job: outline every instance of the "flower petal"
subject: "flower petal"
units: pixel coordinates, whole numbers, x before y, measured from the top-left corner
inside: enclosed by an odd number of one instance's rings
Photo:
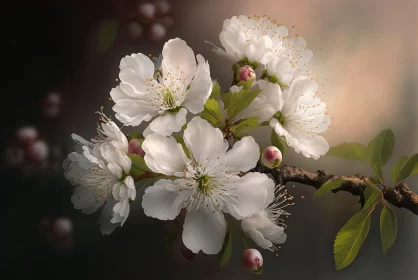
[[[116,223],[112,223],[111,220],[113,216],[113,208],[117,202],[117,201],[112,198],[108,198],[104,207],[103,208],[101,216],[100,216],[98,221],[101,226],[100,227],[100,231],[101,231],[103,235],[108,235],[112,233],[116,227],[120,225],[121,224]]]
[[[266,239],[260,231],[256,229],[252,229],[252,230],[248,232],[253,241],[259,246],[264,249],[266,249],[273,250],[269,248],[274,244],[270,241],[271,240]]]
[[[182,75],[181,77],[184,83],[188,85],[191,81],[196,72],[196,62],[193,51],[186,43],[185,41],[178,38],[173,39],[165,43],[162,53],[163,57],[162,63],[163,77],[168,79],[163,82],[167,85],[175,84],[177,77],[167,73],[177,73],[178,71],[182,71]]]
[[[191,211],[187,212],[184,224],[184,228],[182,236],[185,246],[194,253],[198,253],[201,249],[206,254],[217,254],[221,250],[226,232],[226,222],[221,211],[217,210],[213,211],[204,207],[198,210],[192,209]]]
[[[154,119],[149,125],[149,129],[155,133],[166,136],[170,136],[173,132],[179,132],[184,124],[186,123],[186,119],[187,111],[185,108],[181,108],[178,113],[167,113]]]
[[[184,132],[183,136],[185,143],[191,152],[192,155],[195,160],[200,163],[203,163],[208,160],[212,160],[224,155],[229,147],[228,142],[224,138],[222,133],[220,130],[213,127],[205,120],[203,120],[199,117],[194,117],[188,124]]]
[[[162,179],[152,186],[147,188],[143,197],[142,205],[144,212],[147,216],[156,218],[162,220],[172,220],[176,218],[180,212],[184,200],[184,196],[179,196],[179,192],[175,190],[179,188],[176,184],[169,180]]]
[[[249,173],[234,182],[224,186],[224,188],[233,190],[230,194],[230,196],[225,198],[227,202],[223,204],[223,211],[230,214],[240,221],[243,218],[249,217],[256,213],[265,206],[266,200],[271,201],[274,195],[274,189],[275,185],[273,180],[269,178],[266,174],[256,173]]]
[[[147,86],[147,80],[154,76],[154,65],[152,61],[145,55],[141,53],[133,54],[129,56],[125,56],[120,63],[120,72],[119,77],[122,82],[128,84],[133,88],[136,93],[141,94],[145,94]]]
[[[211,93],[213,87],[213,83],[210,76],[210,70],[208,62],[204,60],[203,56],[197,54],[198,65],[195,77],[193,79],[190,85],[190,89],[186,92],[186,96],[184,100],[182,105],[186,107],[191,113],[196,114],[204,110],[204,105],[209,97]]]
[[[329,145],[326,140],[326,139],[321,136],[311,133],[303,133],[296,131],[292,131],[291,134],[298,142],[297,147],[304,156],[308,158],[312,158],[317,159],[321,156],[325,155],[329,149]],[[287,143],[295,149],[295,145],[290,145],[293,143]],[[297,149],[294,150],[298,152]]]
[[[227,172],[233,173],[237,173],[241,171],[245,172],[255,167],[260,156],[259,145],[255,142],[254,137],[248,136],[243,138],[239,141],[234,144],[233,148],[226,153],[225,160],[227,167]]]
[[[161,173],[167,175],[173,175],[177,172],[182,172],[186,167],[186,163],[184,159],[187,157],[184,152],[182,146],[176,142],[176,140],[172,137],[168,138],[164,136],[156,134],[152,134],[147,136],[142,144],[142,148],[146,154],[144,159],[148,167],[152,169],[154,172]]]

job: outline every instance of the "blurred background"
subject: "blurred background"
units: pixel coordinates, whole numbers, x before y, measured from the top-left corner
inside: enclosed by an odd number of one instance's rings
[[[72,189],[63,176],[61,162],[72,149],[70,133],[76,133],[88,139],[96,135],[97,111],[103,105],[105,113],[111,114],[112,101],[108,101],[110,89],[118,84],[119,62],[123,56],[141,52],[158,56],[166,40],[177,37],[184,39],[194,51],[209,60],[212,78],[220,80],[223,90],[229,85],[232,72],[230,63],[213,54],[204,39],[220,45],[218,37],[224,19],[237,15],[269,15],[305,39],[321,61],[320,75],[325,79],[323,99],[332,118],[331,129],[324,134],[331,146],[354,141],[366,144],[382,129],[391,128],[396,136],[394,156],[384,169],[386,177],[398,156],[418,153],[418,2],[414,0],[389,1],[353,0],[296,0],[292,1],[192,0],[145,1],[127,0],[51,1],[7,1],[2,8],[3,79],[2,144],[3,157],[1,163],[2,194],[0,198],[3,215],[1,246],[1,265],[11,279],[57,278],[62,279],[140,279],[147,276],[157,279],[250,279],[258,277],[264,279],[417,279],[418,217],[406,210],[396,209],[399,221],[399,236],[385,258],[382,253],[379,232],[379,216],[374,214],[370,233],[353,264],[343,271],[335,271],[333,261],[333,241],[338,231],[353,214],[359,210],[358,198],[346,193],[330,194],[319,200],[311,200],[314,189],[308,186],[289,184],[289,191],[296,199],[296,205],[287,210],[292,214],[287,221],[288,240],[276,254],[264,251],[264,273],[259,276],[247,274],[240,269],[240,255],[244,247],[236,233],[231,262],[221,270],[216,257],[200,255],[189,261],[175,250],[166,248],[164,238],[168,225],[159,220],[147,218],[141,210],[140,192],[126,224],[109,236],[101,236],[97,222],[98,213],[87,216],[73,209],[70,199]],[[313,171],[321,169],[337,175],[372,174],[371,170],[360,163],[325,157],[315,161],[289,152],[283,162]],[[258,129],[253,133],[262,147],[270,144],[269,130]],[[418,193],[418,176],[407,179],[412,189]]]

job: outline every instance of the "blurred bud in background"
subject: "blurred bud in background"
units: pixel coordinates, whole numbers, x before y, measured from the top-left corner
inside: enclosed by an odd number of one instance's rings
[[[48,94],[46,98],[44,99],[42,104],[42,108],[44,115],[50,118],[54,118],[60,113],[61,109],[61,96],[57,93],[53,92]]]
[[[128,26],[128,32],[129,36],[133,39],[138,39],[143,33],[143,28],[141,24],[137,22],[130,22]]]
[[[24,146],[30,145],[38,139],[38,132],[36,128],[32,126],[26,126],[19,129],[16,136],[19,143],[20,144]]]
[[[49,153],[49,149],[47,144],[42,140],[37,140],[37,141],[30,145],[27,149],[27,156],[30,161],[34,163],[40,163],[45,162],[48,157]]]
[[[40,221],[40,234],[51,246],[57,250],[61,250],[66,251],[74,249],[73,230],[73,222],[69,218],[65,217],[60,217],[55,219],[50,217],[43,217]]]
[[[154,18],[156,11],[156,7],[151,3],[141,3],[139,4],[138,5],[138,15],[141,20],[145,20],[146,21],[151,20]]]
[[[166,27],[160,23],[153,23],[149,26],[149,30],[148,31],[150,39],[154,41],[158,41],[164,38],[167,32]]]
[[[159,0],[158,2],[157,0],[155,4],[156,8],[156,12],[158,16],[162,16],[167,14],[168,13],[169,13],[171,7],[169,2],[165,0]]]

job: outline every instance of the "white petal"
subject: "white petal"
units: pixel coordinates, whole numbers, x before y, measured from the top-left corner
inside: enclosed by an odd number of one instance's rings
[[[322,137],[312,133],[307,134],[299,132],[293,131],[291,133],[293,137],[297,139],[298,141],[298,147],[303,155],[308,158],[312,158],[317,159],[321,156],[325,155],[328,151],[329,150],[329,146],[326,140]]]
[[[213,127],[205,120],[203,120],[199,117],[194,117],[188,124],[184,132],[183,136],[185,143],[191,152],[192,155],[195,160],[200,163],[203,163],[207,160],[211,160],[224,155],[229,146],[227,141],[225,140],[221,131]]]
[[[283,97],[285,104],[283,108],[282,114],[286,115],[290,113],[297,108],[298,104],[298,100],[302,95],[306,94],[310,94],[316,91],[318,87],[315,82],[305,77],[299,77],[293,80],[288,89],[283,92]]]
[[[185,108],[180,108],[179,112],[173,113],[167,113],[154,119],[149,125],[149,129],[155,133],[166,136],[170,136],[173,132],[179,132],[184,124],[186,123],[186,119],[187,111]]]
[[[154,76],[154,64],[146,55],[139,53],[137,54],[133,54],[130,56],[126,56],[121,60],[120,65],[120,72],[119,76],[121,81],[129,85],[134,89],[136,93],[140,93],[145,94],[147,86],[147,80]]]
[[[227,197],[224,206],[223,211],[230,214],[239,220],[243,218],[249,217],[256,213],[265,206],[266,200],[271,201],[274,195],[274,182],[272,179],[268,178],[266,174],[256,173],[248,173],[236,181],[225,186],[223,188],[234,189],[231,193],[231,197]]]
[[[186,43],[186,42],[178,38],[170,40],[166,42],[163,48],[162,55],[163,55],[162,66],[164,78],[168,79],[163,83],[168,84],[174,84],[176,80],[171,80],[173,76],[165,73],[176,73],[179,71],[183,71],[182,80],[185,79],[185,84],[189,84],[193,77],[196,72],[196,62],[193,51]]]
[[[184,196],[179,196],[178,191],[174,190],[179,187],[170,180],[160,179],[156,184],[152,186],[147,188],[143,197],[142,205],[144,212],[147,216],[156,218],[162,220],[172,220],[176,218],[180,212],[184,198]]]
[[[116,118],[120,121],[126,125],[133,126],[137,126],[144,121],[148,121],[158,113],[151,107],[147,101],[130,99],[121,99],[123,100],[118,100],[112,109],[116,112]]]
[[[185,246],[194,253],[198,253],[201,249],[206,254],[217,254],[221,250],[226,232],[226,222],[222,213],[223,212],[217,211],[213,212],[202,206],[201,210],[197,211],[193,209],[187,213],[184,224],[184,228],[182,236]]]
[[[113,213],[113,208],[117,201],[112,198],[109,198],[106,202],[105,206],[103,208],[101,216],[99,218],[98,222],[101,224],[100,229],[102,233],[102,234],[107,235],[111,234],[116,227],[120,225],[118,224],[112,223],[110,220],[112,219]]]
[[[272,242],[264,237],[261,232],[256,229],[254,229],[248,232],[250,236],[257,245],[264,249],[268,249],[273,245]]]
[[[192,81],[190,85],[190,89],[187,91],[185,99],[182,105],[186,107],[188,110],[194,114],[196,114],[204,110],[204,105],[209,97],[211,93],[213,85],[210,75],[210,70],[208,62],[205,62],[204,58],[200,55],[197,55],[198,65],[196,74]]]
[[[148,167],[153,168],[153,172],[161,173],[167,175],[173,175],[177,172],[182,172],[186,167],[186,162],[183,160],[186,156],[180,143],[179,145],[173,137],[168,138],[164,136],[155,134],[151,134],[146,137],[142,145],[142,149],[144,150],[146,154],[144,158],[146,163]]]
[[[253,137],[249,136],[243,138],[239,141],[234,144],[233,148],[226,153],[225,160],[227,166],[228,172],[237,173],[241,171],[245,172],[255,167],[260,156],[259,146],[255,141]]]

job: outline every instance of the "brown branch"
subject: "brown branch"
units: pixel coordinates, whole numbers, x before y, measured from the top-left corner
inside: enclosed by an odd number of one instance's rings
[[[353,176],[339,176],[328,174],[322,170],[319,170],[315,173],[307,171],[303,169],[283,164],[279,167],[274,169],[269,169],[259,164],[251,171],[265,173],[270,173],[274,178],[278,184],[285,184],[288,182],[296,182],[311,186],[318,189],[327,181],[333,181],[339,179],[345,180],[341,186],[333,191],[335,193],[339,191],[346,191],[356,196],[360,196],[360,203],[364,205],[364,190],[367,186],[366,181],[367,177],[361,174],[357,174]],[[401,182],[393,188],[386,187],[384,186],[382,190],[385,200],[397,207],[407,209],[417,215],[418,215],[418,195],[410,190],[408,186],[405,182]]]

